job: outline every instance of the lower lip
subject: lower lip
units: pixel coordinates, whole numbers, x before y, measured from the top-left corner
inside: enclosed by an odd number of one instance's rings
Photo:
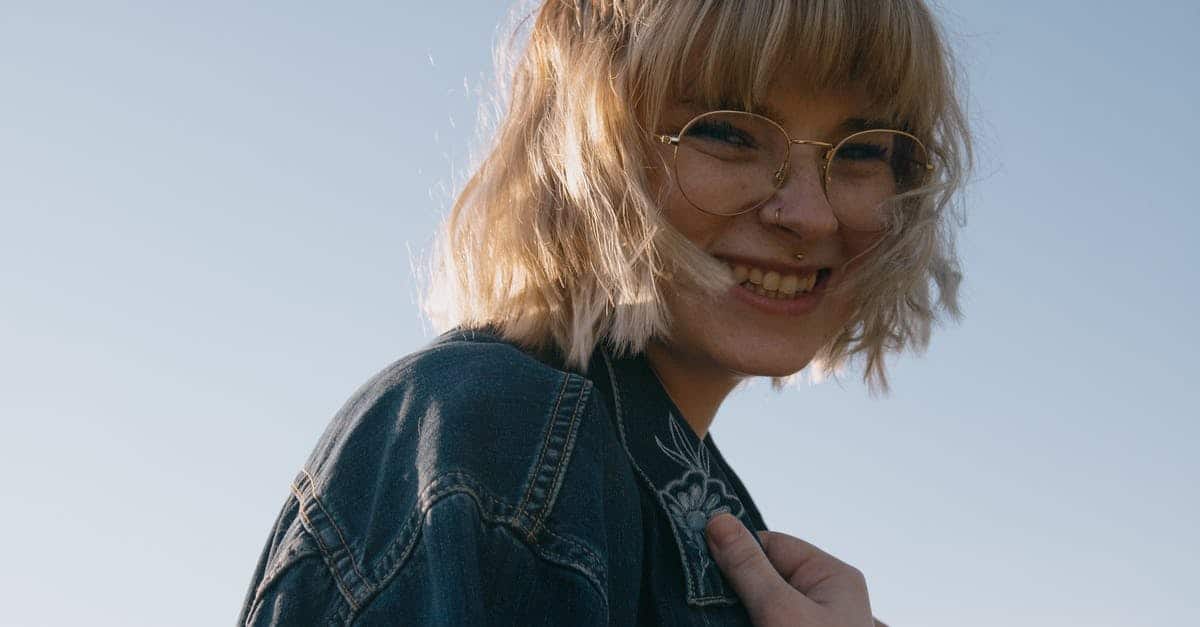
[[[786,316],[798,316],[808,314],[818,306],[824,295],[824,285],[819,285],[811,292],[806,293],[787,299],[777,299],[759,295],[739,284],[731,287],[731,295],[738,300],[747,304],[765,313]]]

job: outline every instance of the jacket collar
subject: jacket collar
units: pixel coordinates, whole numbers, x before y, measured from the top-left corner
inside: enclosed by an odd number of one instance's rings
[[[704,532],[706,521],[718,512],[725,511],[735,515],[754,533],[767,528],[743,484],[721,456],[710,431],[702,441],[683,419],[681,413],[666,393],[643,353],[623,356],[601,344],[591,356],[586,375],[607,399],[609,412],[623,447],[637,475],[670,525],[682,568],[687,601],[692,606],[729,605],[739,603],[731,585],[725,580],[708,549]],[[485,327],[474,329],[457,329],[444,335],[446,339],[464,338],[476,341],[504,341],[495,329]],[[551,348],[534,354],[539,360],[565,368],[563,355]]]
[[[643,354],[618,358],[603,347],[593,356],[588,374],[609,397],[611,411],[621,442],[641,481],[647,486],[670,523],[683,568],[688,604],[697,606],[738,603],[738,599],[709,552],[703,528],[710,517],[723,510],[735,515],[753,532],[766,528],[759,513],[739,480],[720,455],[710,433],[700,440],[666,393]]]

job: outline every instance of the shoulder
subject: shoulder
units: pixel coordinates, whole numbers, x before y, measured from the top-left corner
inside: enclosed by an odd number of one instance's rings
[[[306,467],[314,476],[323,474],[327,465],[341,463],[349,453],[357,459],[376,458],[379,464],[404,466],[418,472],[423,481],[441,472],[470,471],[492,474],[536,453],[547,442],[540,436],[556,429],[577,429],[592,395],[593,382],[575,373],[563,370],[485,331],[456,331],[442,335],[426,347],[400,359],[383,369],[352,394],[332,421]],[[492,486],[504,494],[510,491],[500,476]],[[370,472],[380,472],[378,464]]]
[[[577,432],[589,406],[593,383],[584,377],[542,361],[522,349],[484,331],[454,331],[386,367],[353,393],[332,421],[305,467],[315,483],[323,487],[348,472],[370,474],[352,478],[356,482],[376,485],[411,486],[429,490],[440,475],[467,474],[486,482],[487,490],[502,498],[520,491],[532,469],[526,466],[549,446],[563,448],[567,442],[556,439]]]
[[[286,573],[315,569],[313,595],[334,590],[341,601],[331,604],[354,614],[373,599],[391,599],[381,591],[403,589],[405,594],[439,594],[465,586],[501,586],[491,592],[502,595],[505,582],[538,581],[537,589],[562,590],[549,582],[575,578],[603,599],[637,597],[638,577],[609,577],[610,572],[641,573],[642,531],[639,489],[596,382],[545,356],[537,356],[482,330],[446,333],[426,347],[389,365],[362,385],[340,409],[291,486],[291,495],[262,557],[246,608],[261,606],[270,595],[308,598],[308,589],[285,589]],[[486,581],[458,568],[475,563]],[[445,577],[429,579],[434,569]]]
[[[430,345],[389,365],[359,388],[337,413],[291,488],[301,511],[300,521],[322,547],[326,562],[344,572],[346,589],[354,589],[353,579],[379,584],[403,564],[429,511],[450,496],[471,500],[482,524],[503,527],[550,559],[580,565],[599,579],[604,565],[594,532],[582,539],[570,531],[590,531],[604,524],[579,512],[565,514],[559,506],[599,510],[605,463],[610,462],[611,430],[592,381],[487,333],[461,331],[441,336]]]
[[[536,358],[530,353],[485,331],[455,331],[444,334],[425,347],[394,362],[372,377],[350,397],[335,421],[355,418],[367,408],[400,400],[408,401],[426,399],[452,404],[456,407],[502,402],[507,397],[528,398],[531,393],[543,392],[566,379],[568,374]]]

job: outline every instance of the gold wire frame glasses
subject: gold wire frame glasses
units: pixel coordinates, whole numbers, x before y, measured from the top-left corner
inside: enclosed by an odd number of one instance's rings
[[[924,185],[930,180],[934,168],[923,143],[911,133],[893,129],[868,129],[852,133],[836,143],[792,138],[780,124],[765,116],[744,111],[717,110],[697,115],[676,134],[654,135],[658,141],[673,146],[673,167],[676,181],[683,196],[699,211],[718,216],[734,216],[761,208],[785,183],[790,173],[793,144],[822,148],[820,179],[824,196],[844,226],[859,230],[878,230],[886,221],[884,208],[890,200]]]

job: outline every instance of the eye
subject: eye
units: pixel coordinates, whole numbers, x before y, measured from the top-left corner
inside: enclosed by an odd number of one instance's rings
[[[701,120],[688,129],[687,136],[692,139],[719,142],[732,147],[750,149],[758,147],[754,135],[728,121],[722,120]]]
[[[862,142],[856,142],[845,144],[838,149],[835,158],[853,161],[888,161],[890,152],[889,147],[878,143]]]

